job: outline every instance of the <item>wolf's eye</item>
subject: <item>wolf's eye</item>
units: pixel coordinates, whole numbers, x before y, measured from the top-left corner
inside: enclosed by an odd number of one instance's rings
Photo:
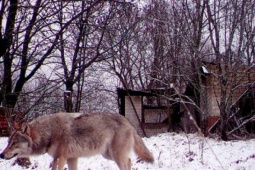
[[[13,141],[12,144],[12,146],[14,146],[18,144],[18,141]]]

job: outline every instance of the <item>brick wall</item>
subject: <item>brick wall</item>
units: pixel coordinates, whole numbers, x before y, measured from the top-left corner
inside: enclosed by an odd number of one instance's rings
[[[164,120],[168,118],[168,110],[167,108],[165,109],[155,109],[149,110],[151,109],[145,110],[144,111],[145,118],[145,122],[144,126],[146,134],[148,137],[151,136],[161,133],[167,132],[168,128],[168,125],[166,124],[161,124]],[[151,122],[151,125],[147,125],[150,124]]]
[[[4,136],[8,136],[9,134],[9,128],[7,120],[5,114],[4,109],[0,109],[0,137]]]
[[[158,123],[162,122],[166,119],[168,118],[168,113],[167,109],[155,109],[151,110],[147,109],[149,110],[144,110],[145,118],[145,123]]]
[[[139,135],[144,136],[143,132],[141,128],[135,112],[131,102],[130,99],[130,97],[135,107],[136,111],[139,116],[140,121],[141,120],[142,106],[142,97],[140,96],[125,96],[125,116],[134,126],[138,132]]]
[[[142,122],[142,107],[143,103],[142,100],[142,96],[129,96],[125,96],[125,116],[133,125],[136,129],[138,133],[140,136],[144,136],[143,130],[142,129],[131,102],[130,101],[130,97],[131,97],[133,103],[135,107],[137,113],[141,122]],[[145,122],[148,123],[157,123],[159,113],[161,113],[161,121],[167,117],[167,110],[163,110],[159,109],[161,110],[146,110],[145,113]],[[147,136],[147,137],[152,136],[156,134],[166,132],[168,127],[163,125],[156,125],[156,124],[151,126],[146,124],[142,124],[142,125]]]
[[[232,93],[231,104],[237,101],[244,93],[248,88],[249,84],[254,82],[255,80],[255,70],[254,68],[248,69],[248,67],[247,66],[243,66],[241,67],[235,68],[231,68],[227,69],[230,71],[226,74],[227,78],[228,85],[226,89],[227,91],[227,95],[228,97],[232,91]],[[215,65],[208,67],[212,74],[209,76],[207,76],[206,92],[205,96],[207,101],[207,109],[208,110],[202,109],[208,113],[208,115],[214,116],[218,116],[220,115],[220,111],[218,105],[220,101],[221,93],[221,88],[217,77],[218,76],[218,71]],[[238,86],[234,88],[231,86],[234,85],[237,84]],[[203,95],[205,94],[200,94]]]

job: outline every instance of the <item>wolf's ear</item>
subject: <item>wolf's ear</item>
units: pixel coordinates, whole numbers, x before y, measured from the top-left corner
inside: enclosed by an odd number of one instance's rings
[[[13,128],[16,130],[20,129],[20,125],[15,121],[13,123]]]
[[[21,128],[21,132],[28,135],[29,137],[31,133],[31,128],[29,124],[25,122],[23,124],[22,122]]]

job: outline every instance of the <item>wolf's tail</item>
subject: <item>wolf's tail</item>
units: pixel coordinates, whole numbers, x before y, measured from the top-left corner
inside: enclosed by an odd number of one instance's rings
[[[143,160],[147,162],[153,163],[154,162],[154,158],[152,154],[145,145],[143,141],[139,135],[137,134],[135,134],[134,137],[135,140],[134,149],[135,152],[141,160]]]

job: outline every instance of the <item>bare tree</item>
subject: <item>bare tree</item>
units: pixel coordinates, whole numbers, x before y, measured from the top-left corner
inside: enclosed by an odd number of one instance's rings
[[[202,117],[208,116],[209,112],[207,94],[208,84],[203,83],[206,75],[200,70],[207,69],[210,71],[210,63],[216,64],[217,68],[217,72],[212,72],[215,82],[219,82],[221,93],[219,98],[217,98],[217,103],[220,109],[221,120],[221,137],[225,139],[228,130],[227,125],[229,122],[229,118],[233,117],[233,108],[238,100],[233,98],[236,88],[248,85],[252,85],[250,71],[253,65],[253,60],[252,56],[254,52],[253,44],[254,38],[254,4],[249,1],[244,2],[230,1],[170,1],[160,1],[154,0],[133,18],[132,22],[120,22],[123,27],[131,23],[136,23],[132,30],[135,36],[132,34],[124,41],[111,51],[114,56],[111,63],[112,68],[121,81],[123,86],[127,88],[131,88],[144,89],[158,87],[169,87],[172,82],[179,88],[178,91],[183,93],[187,85],[192,87],[194,98],[187,98],[192,104],[196,106]],[[250,82],[245,82],[241,81],[240,77],[244,77],[245,74],[248,74]],[[248,64],[248,68],[240,75],[238,69]],[[113,41],[115,37],[113,33],[109,38]],[[117,29],[120,33],[124,30]]]
[[[92,66],[93,64],[101,62],[110,57],[107,54],[119,41],[113,44],[109,45],[106,38],[106,33],[111,30],[110,26],[112,22],[115,22],[114,18],[121,14],[124,7],[130,5],[130,3],[109,1],[102,1],[97,3],[91,2],[82,1],[80,2],[71,2],[67,3],[67,6],[60,11],[59,18],[60,23],[59,27],[61,28],[64,26],[61,24],[66,22],[65,20],[70,17],[77,13],[81,13],[80,17],[75,20],[74,23],[68,26],[67,31],[61,34],[61,43],[58,47],[60,54],[59,62],[60,64],[60,71],[59,75],[63,78],[66,89],[70,95],[66,104],[71,107],[67,107],[68,112],[80,110],[80,104],[83,91],[84,90],[80,90],[84,87],[84,81],[86,81],[85,70]],[[72,98],[74,90],[76,91],[74,96],[76,96],[75,102],[75,108],[73,108],[73,103]],[[60,72],[63,70],[64,75]],[[62,7],[63,3],[60,2]]]
[[[104,74],[118,77],[117,83],[125,88],[140,89],[151,89],[161,87],[169,88],[173,82],[182,94],[188,85],[195,89],[193,93],[195,97],[187,99],[198,108],[204,117],[208,109],[200,103],[206,103],[206,85],[202,80],[206,77],[201,71],[202,66],[209,70],[209,65],[204,63],[212,63],[216,65],[216,71],[212,73],[214,79],[220,86],[220,97],[216,99],[220,109],[221,123],[221,137],[225,138],[232,130],[233,126],[239,127],[237,123],[229,127],[229,120],[237,115],[233,110],[237,101],[233,96],[235,90],[242,86],[248,86],[252,90],[252,75],[250,71],[254,65],[254,19],[255,4],[251,1],[213,0],[177,1],[153,0],[141,9],[135,2],[115,1],[43,1],[39,0],[31,1],[2,0],[0,6],[0,21],[1,25],[0,34],[0,68],[2,72],[0,76],[0,101],[6,106],[12,108],[16,106],[25,110],[32,110],[36,108],[31,104],[26,107],[21,107],[20,101],[35,92],[39,95],[34,101],[39,109],[39,103],[46,103],[44,96],[53,99],[50,93],[58,87],[56,91],[58,98],[61,90],[67,91],[70,95],[66,103],[69,107],[65,111],[81,111],[81,103],[91,100],[101,104],[106,97],[98,99],[99,91],[113,93],[113,89],[106,88],[102,80]],[[245,85],[237,76],[238,71],[244,64],[248,66],[243,75],[248,74],[249,80]],[[38,74],[46,66],[52,74],[50,78],[46,75]],[[93,105],[83,105],[85,109],[94,110]],[[30,85],[34,81],[41,85],[36,86]]]
[[[255,21],[254,20],[254,13],[250,11],[254,11],[254,4],[250,1],[216,1],[211,2],[206,1],[206,5],[209,25],[208,29],[209,31],[211,44],[214,52],[217,68],[216,78],[219,83],[221,94],[219,100],[217,101],[220,109],[221,121],[221,136],[223,139],[227,139],[228,127],[228,119],[233,116],[233,112],[231,110],[233,107],[233,103],[237,102],[233,100],[233,96],[234,90],[241,86],[246,85],[237,77],[241,75],[237,70],[244,64],[248,65],[248,67],[244,73],[249,73],[250,67],[254,65],[251,62],[251,54],[255,52],[251,48],[252,41],[254,41],[254,29],[251,25],[251,20]],[[247,34],[248,29],[250,33]]]
[[[64,31],[87,11],[91,10],[91,9],[102,1],[95,1],[91,3],[85,8],[66,19],[61,28],[56,25],[60,21],[57,17],[61,9],[55,1],[45,1],[37,0],[36,2],[24,1],[20,2],[16,1],[2,1],[0,7],[1,31],[1,56],[3,67],[3,74],[1,84],[1,102],[6,106],[13,109],[24,86],[38,71],[47,61],[54,62],[54,60],[50,59],[50,56],[57,52],[55,50],[61,39],[61,36]]]
[[[17,1],[2,1],[1,10],[1,32],[1,42],[5,45],[1,46],[1,58],[3,62],[3,75],[1,83],[1,103],[10,108],[14,107],[18,99],[18,97],[23,87],[28,80],[34,75],[44,62],[45,60],[53,50],[54,45],[50,45],[46,47],[46,44],[54,40],[52,37],[54,34],[51,29],[52,22],[47,20],[47,18],[55,14],[53,12],[49,2],[43,2],[40,0],[35,1],[37,2],[31,3],[28,1],[23,2],[22,4]],[[49,31],[53,34],[45,34],[45,31]],[[45,47],[39,49],[40,46]],[[58,39],[56,36],[55,41]]]

